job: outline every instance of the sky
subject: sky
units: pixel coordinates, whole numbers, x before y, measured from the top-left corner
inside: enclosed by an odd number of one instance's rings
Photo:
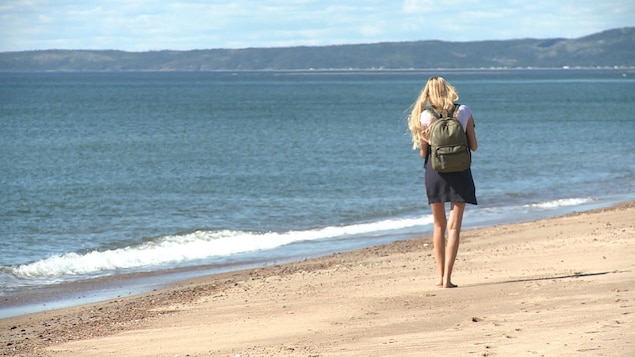
[[[168,0],[0,0],[0,52],[51,49],[111,49],[128,51],[175,50],[226,48],[311,46],[428,40],[461,41],[503,40],[525,38],[576,38],[610,29],[635,26],[635,1],[625,0],[372,0],[243,0],[236,1],[196,0],[172,1]]]

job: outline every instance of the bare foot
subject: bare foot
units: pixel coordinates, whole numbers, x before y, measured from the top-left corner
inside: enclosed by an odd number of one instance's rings
[[[451,283],[445,284],[442,286],[445,288],[456,288],[459,286],[457,285],[456,285],[450,282]]]

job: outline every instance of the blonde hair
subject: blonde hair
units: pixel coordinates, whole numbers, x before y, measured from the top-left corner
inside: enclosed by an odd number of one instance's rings
[[[446,116],[453,107],[455,102],[459,99],[456,89],[443,78],[434,76],[429,78],[425,86],[412,106],[410,115],[408,117],[408,126],[412,136],[413,149],[421,148],[424,142],[428,143],[429,133],[428,128],[424,128],[421,124],[420,119],[426,105],[431,106],[439,115]]]

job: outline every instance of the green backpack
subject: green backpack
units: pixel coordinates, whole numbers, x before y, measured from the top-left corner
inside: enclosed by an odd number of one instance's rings
[[[471,160],[471,154],[468,143],[467,136],[461,124],[457,119],[459,103],[455,105],[449,113],[447,117],[440,117],[432,107],[426,106],[425,110],[429,111],[433,115],[435,119],[429,127],[429,157],[432,161],[432,168],[438,172],[443,173],[447,173],[464,171],[470,168]]]

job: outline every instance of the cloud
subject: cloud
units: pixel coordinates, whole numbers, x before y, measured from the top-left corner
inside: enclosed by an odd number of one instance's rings
[[[465,41],[522,38],[576,37],[611,28],[634,25],[635,2],[624,0],[598,2],[589,0],[564,0],[555,2],[550,0],[514,0],[508,1],[486,0],[407,0],[391,2],[383,0],[251,0],[223,1],[189,0],[176,1],[144,0],[131,1],[125,0],[98,1],[60,0],[54,2],[42,0],[7,0],[0,5],[0,51],[56,48],[87,49],[119,49],[136,51],[170,49],[269,47],[425,40]]]
[[[404,0],[402,5],[404,13],[413,20],[407,31],[416,31],[417,26],[426,33],[435,36],[427,38],[454,41],[466,41],[496,39],[526,38],[577,37],[612,28],[635,25],[635,2],[624,0],[599,2],[591,0],[565,0],[561,1],[539,0],[486,1],[478,0]]]

